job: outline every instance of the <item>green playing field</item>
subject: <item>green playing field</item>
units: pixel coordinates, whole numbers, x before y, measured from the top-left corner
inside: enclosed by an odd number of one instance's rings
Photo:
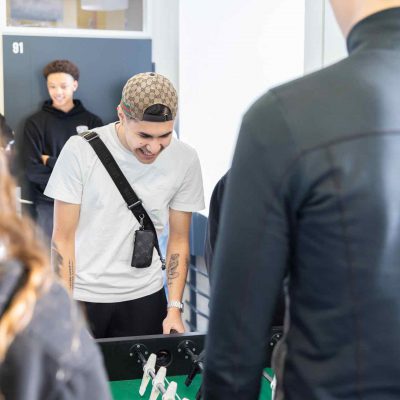
[[[140,398],[139,391],[141,380],[137,379],[133,380],[116,381],[110,382],[111,389],[114,400],[122,400],[149,399],[151,391],[151,382],[148,386],[144,396]],[[186,387],[184,383],[187,376],[177,376],[167,377],[168,382],[175,381],[178,385],[178,389],[177,393],[179,396],[178,400],[186,397],[188,400],[194,400],[201,383],[201,375],[197,375],[190,386],[191,387]],[[262,388],[259,400],[271,400],[271,392],[269,382],[263,378],[262,381]]]

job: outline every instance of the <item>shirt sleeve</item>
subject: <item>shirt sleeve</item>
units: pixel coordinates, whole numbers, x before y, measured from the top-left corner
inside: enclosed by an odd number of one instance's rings
[[[205,208],[202,175],[200,163],[197,153],[194,153],[183,180],[178,190],[170,202],[170,208],[178,211],[193,212],[201,210]]]
[[[242,124],[232,166],[227,184],[213,268],[209,329],[206,348],[206,367],[204,377],[204,394],[206,400],[249,399],[258,398],[263,368],[266,362],[266,350],[272,321],[287,266],[289,250],[288,233],[288,222],[285,199],[286,191],[281,186],[294,152],[287,125],[274,94],[270,93],[259,100],[247,113]]]
[[[83,139],[77,136],[72,136],[67,142],[63,148],[58,158],[44,193],[45,195],[54,199],[74,204],[81,204],[83,185],[83,167],[85,160],[83,148],[86,144]]]

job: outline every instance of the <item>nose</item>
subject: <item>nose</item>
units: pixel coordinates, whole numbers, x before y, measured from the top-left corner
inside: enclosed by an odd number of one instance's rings
[[[146,147],[147,151],[152,152],[150,153],[157,154],[162,149],[162,145],[159,140],[155,139],[154,138],[151,142],[146,145]]]

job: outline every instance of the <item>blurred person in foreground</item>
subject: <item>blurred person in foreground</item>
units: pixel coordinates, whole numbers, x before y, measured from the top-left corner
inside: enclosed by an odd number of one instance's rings
[[[269,91],[254,104],[244,117],[228,184],[214,266],[209,333],[206,346],[205,399],[257,399],[266,355],[266,338],[284,276],[288,274],[285,336],[275,352],[273,364],[278,384],[275,399],[296,400],[392,400],[400,398],[400,290],[400,183],[399,179],[400,161],[400,1],[380,0],[331,0],[339,25],[347,38],[348,58],[330,67]]]
[[[79,312],[65,288],[54,279],[50,269],[50,264],[42,243],[35,238],[37,234],[32,222],[17,215],[16,208],[15,186],[7,168],[4,147],[0,147],[0,398],[16,400],[75,399],[111,399],[103,364],[99,351],[89,334]]]

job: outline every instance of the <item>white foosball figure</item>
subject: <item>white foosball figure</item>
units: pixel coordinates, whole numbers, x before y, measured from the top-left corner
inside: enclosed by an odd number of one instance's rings
[[[160,367],[154,379],[153,380],[153,386],[152,391],[150,396],[150,400],[157,400],[158,396],[159,395],[161,391],[161,386],[164,390],[164,382],[166,375],[166,371],[167,371],[165,367]]]
[[[149,382],[152,377],[152,375],[155,376],[156,355],[155,354],[151,354],[143,368],[144,372],[142,380],[139,391],[140,396],[143,396],[145,392]]]
[[[166,391],[164,395],[162,396],[162,400],[175,400],[175,398],[177,390],[177,383],[172,381],[168,386]]]
[[[168,382],[166,379],[167,369],[164,367],[160,367],[156,375],[155,371],[157,356],[152,353],[146,362],[143,367],[143,376],[139,390],[140,396],[144,396],[145,393],[150,380],[152,380],[152,389],[149,400],[157,400],[160,393],[162,394],[162,400],[175,400],[176,398],[179,400],[180,398],[177,394],[177,383],[172,381]],[[165,389],[165,381],[169,385]],[[181,400],[188,400],[186,397]]]

